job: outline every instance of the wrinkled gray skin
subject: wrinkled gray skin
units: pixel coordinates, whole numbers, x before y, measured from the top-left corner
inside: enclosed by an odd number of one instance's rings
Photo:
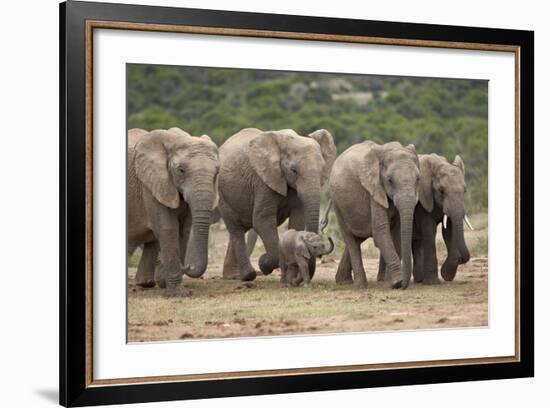
[[[263,274],[270,274],[279,265],[279,239],[276,227],[289,218],[289,228],[318,232],[320,197],[320,188],[327,178],[336,155],[336,149],[332,137],[327,130],[317,130],[307,137],[301,136],[292,130],[270,131],[249,128],[243,130],[232,136],[220,147],[220,159],[221,165],[219,179],[220,211],[229,233],[230,238],[223,269],[224,278],[232,279],[237,277],[244,281],[256,279],[256,271],[251,265],[245,242],[245,233],[252,228],[258,233],[267,251],[259,258],[259,266]],[[309,265],[310,275],[314,276],[315,262],[314,258]]]
[[[141,129],[130,129],[128,137],[128,252],[132,254],[136,247],[143,244],[143,250],[136,277],[136,284],[145,287],[152,287],[155,283],[166,288],[165,296],[187,296],[191,294],[182,287],[181,282],[184,273],[191,277],[199,277],[205,272],[208,259],[208,233],[213,208],[216,204],[215,182],[219,167],[217,147],[208,136],[194,137],[180,129],[173,128],[168,130],[155,130],[148,132]],[[196,260],[195,265],[187,265],[184,260],[189,233],[192,228],[196,238],[195,242]],[[155,264],[160,251],[160,263],[155,270]]]
[[[281,287],[287,287],[289,282],[292,286],[297,286],[303,281],[305,287],[309,286],[311,278],[308,267],[310,260],[331,253],[334,248],[334,244],[331,238],[324,240],[317,234],[313,232],[301,231],[297,231],[293,229],[289,229],[283,233],[280,240],[279,253],[279,265],[281,269]]]
[[[459,264],[465,264],[471,257],[464,238],[464,218],[466,214],[464,204],[465,182],[464,177],[465,173],[464,164],[460,156],[456,156],[452,164],[443,157],[436,154],[419,155],[421,177],[419,201],[415,213],[413,237],[413,257],[414,261],[413,274],[415,282],[423,282],[427,284],[436,284],[440,282],[436,272],[438,268],[435,238],[438,224],[443,222],[443,215],[447,215],[446,228],[442,228],[443,236],[447,249],[448,255],[441,268],[441,274],[444,280],[450,281],[454,279]]]
[[[361,256],[360,245],[367,238],[372,237],[390,271],[386,275],[385,286],[395,288],[406,288],[410,281],[412,265],[411,255],[413,216],[418,197],[419,180],[420,174],[417,154],[413,145],[403,146],[396,141],[382,145],[367,141],[352,146],[339,156],[334,164],[329,183],[332,202],[346,246],[336,276],[336,282],[343,283],[351,281],[351,273],[353,269],[353,282],[356,287],[363,288],[367,287],[367,280]],[[392,229],[395,235],[392,240]]]
[[[194,237],[193,230],[191,229],[188,240],[187,248],[185,256],[185,260],[186,264],[191,265],[196,264],[196,243]],[[210,223],[211,225],[217,223],[221,218],[218,205],[212,211],[211,221]]]
[[[442,229],[448,255],[442,267],[441,274],[446,281],[452,281],[455,277],[458,265],[468,262],[470,255],[464,239],[463,219],[465,215],[464,202],[465,183],[464,178],[464,163],[458,154],[451,165],[445,158],[435,154],[419,156],[420,171],[421,175],[420,181],[419,202],[416,207],[414,216],[412,250],[413,254],[413,275],[415,282],[422,282],[426,284],[439,284],[436,245],[435,241],[438,223],[442,223],[444,214],[448,215],[447,228]],[[377,281],[385,281],[385,260],[380,256]],[[349,269],[347,279],[351,281],[351,269]],[[391,235],[396,236],[394,230]],[[458,225],[457,229],[452,227]]]

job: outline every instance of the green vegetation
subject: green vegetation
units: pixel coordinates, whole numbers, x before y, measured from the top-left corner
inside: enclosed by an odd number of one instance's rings
[[[128,91],[128,128],[138,127],[146,129],[180,127],[194,135],[209,134],[218,145],[242,128],[278,129],[291,128],[304,135],[318,128],[326,128],[332,133],[340,153],[351,145],[368,139],[381,143],[396,140],[404,144],[414,143],[419,153],[437,153],[451,160],[459,153],[465,161],[468,189],[466,203],[469,212],[487,209],[488,115],[488,86],[487,81],[291,72],[165,66],[129,64],[127,72]]]

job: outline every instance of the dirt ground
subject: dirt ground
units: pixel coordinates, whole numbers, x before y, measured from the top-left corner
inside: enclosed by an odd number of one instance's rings
[[[454,281],[432,286],[411,283],[407,290],[384,290],[382,283],[376,281],[378,257],[371,240],[364,245],[363,254],[369,282],[367,290],[358,290],[349,285],[338,285],[333,281],[339,260],[338,248],[335,255],[318,262],[316,274],[309,288],[279,288],[279,269],[268,276],[259,275],[255,281],[247,283],[221,279],[221,271],[227,236],[222,226],[214,226],[210,246],[210,258],[208,270],[201,279],[184,278],[184,283],[193,293],[191,298],[164,299],[159,288],[141,289],[134,284],[135,267],[128,267],[128,342],[135,342],[308,334],[445,328],[486,326],[488,322],[488,302],[487,215],[482,214],[470,217],[476,231],[466,233],[466,239],[473,256],[467,264],[460,266]],[[257,257],[263,252],[260,242],[253,254],[253,264],[257,264]],[[439,258],[445,258],[443,242],[438,242]]]

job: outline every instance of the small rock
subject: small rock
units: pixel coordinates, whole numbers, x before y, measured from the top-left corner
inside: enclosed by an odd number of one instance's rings
[[[234,290],[250,289],[255,288],[256,288],[256,284],[252,282],[245,282],[240,285],[234,288]]]

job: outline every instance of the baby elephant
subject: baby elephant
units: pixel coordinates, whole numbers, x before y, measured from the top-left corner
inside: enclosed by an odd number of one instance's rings
[[[311,278],[309,272],[308,263],[311,258],[319,257],[330,253],[334,248],[334,244],[332,239],[324,240],[317,234],[313,232],[303,231],[298,231],[290,229],[281,236],[279,248],[279,265],[281,269],[281,287],[287,287],[289,282],[292,286],[297,286],[303,281],[305,286],[309,286]]]

